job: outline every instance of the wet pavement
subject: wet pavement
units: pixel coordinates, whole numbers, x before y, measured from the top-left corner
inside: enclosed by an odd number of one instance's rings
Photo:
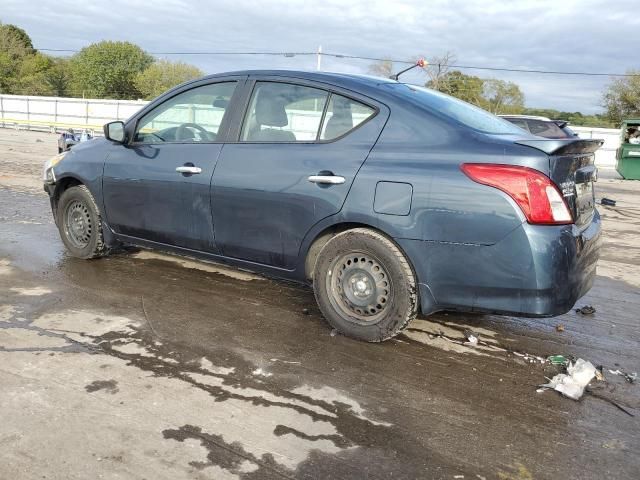
[[[55,152],[55,135],[0,129],[0,478],[298,479],[362,478],[566,479],[640,478],[640,386],[609,373],[609,369],[640,372],[640,182],[600,179],[597,194],[618,200],[617,207],[604,209],[605,246],[595,287],[577,306],[594,305],[597,313],[585,316],[573,311],[560,317],[536,320],[485,315],[439,314],[414,321],[404,335],[379,345],[366,344],[333,334],[319,313],[310,289],[209,263],[147,251],[123,252],[97,261],[80,261],[65,254],[39,181],[41,162]],[[574,355],[604,366],[606,382],[592,381],[590,392],[577,402],[550,391],[536,393],[536,387],[558,371],[540,359],[552,354]],[[466,343],[465,329],[478,333],[479,346]]]

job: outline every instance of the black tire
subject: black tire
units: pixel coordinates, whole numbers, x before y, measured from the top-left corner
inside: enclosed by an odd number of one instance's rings
[[[101,215],[94,199],[87,187],[83,185],[78,185],[65,190],[58,201],[57,207],[58,227],[63,243],[72,256],[83,259],[97,258],[107,254],[107,249],[105,245],[103,236]]]
[[[414,273],[408,261],[397,245],[385,236],[375,231],[364,228],[357,228],[340,233],[327,242],[320,252],[314,270],[313,279],[314,291],[319,307],[328,323],[346,336],[369,342],[380,342],[393,337],[402,331],[416,316],[418,307],[417,285]]]
[[[60,147],[58,147],[58,154],[59,154],[63,153],[63,149]]]

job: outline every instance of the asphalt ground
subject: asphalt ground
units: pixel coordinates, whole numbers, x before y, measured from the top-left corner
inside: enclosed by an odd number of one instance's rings
[[[80,261],[65,254],[40,179],[42,162],[57,152],[55,135],[0,129],[0,478],[15,479],[166,479],[282,479],[433,479],[640,479],[640,386],[608,371],[640,372],[640,182],[622,181],[607,171],[598,182],[596,196],[617,199],[616,208],[600,208],[604,221],[604,250],[593,290],[575,306],[593,305],[597,312],[588,316],[572,311],[557,318],[539,319],[445,313],[419,318],[398,338],[375,346],[333,334],[323,319],[308,288],[209,263],[144,250],[123,252],[95,261]],[[582,400],[574,402],[553,391],[536,392],[559,368],[539,360],[553,354],[581,357],[603,367],[605,381],[594,380]],[[479,346],[468,345],[463,331],[471,328],[480,338]]]

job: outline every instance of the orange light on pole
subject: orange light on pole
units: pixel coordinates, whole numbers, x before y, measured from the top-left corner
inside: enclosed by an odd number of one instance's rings
[[[422,58],[418,60],[417,59],[416,63],[405,69],[395,74],[393,74],[389,77],[393,80],[398,80],[400,75],[404,73],[417,67],[423,68],[428,65],[428,62],[424,59]]]

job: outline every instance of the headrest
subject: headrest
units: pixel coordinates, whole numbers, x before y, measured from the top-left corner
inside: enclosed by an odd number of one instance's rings
[[[260,91],[256,100],[256,123],[259,125],[271,127],[283,127],[288,125],[288,118],[285,109],[286,99],[282,97],[269,95],[267,90]]]

